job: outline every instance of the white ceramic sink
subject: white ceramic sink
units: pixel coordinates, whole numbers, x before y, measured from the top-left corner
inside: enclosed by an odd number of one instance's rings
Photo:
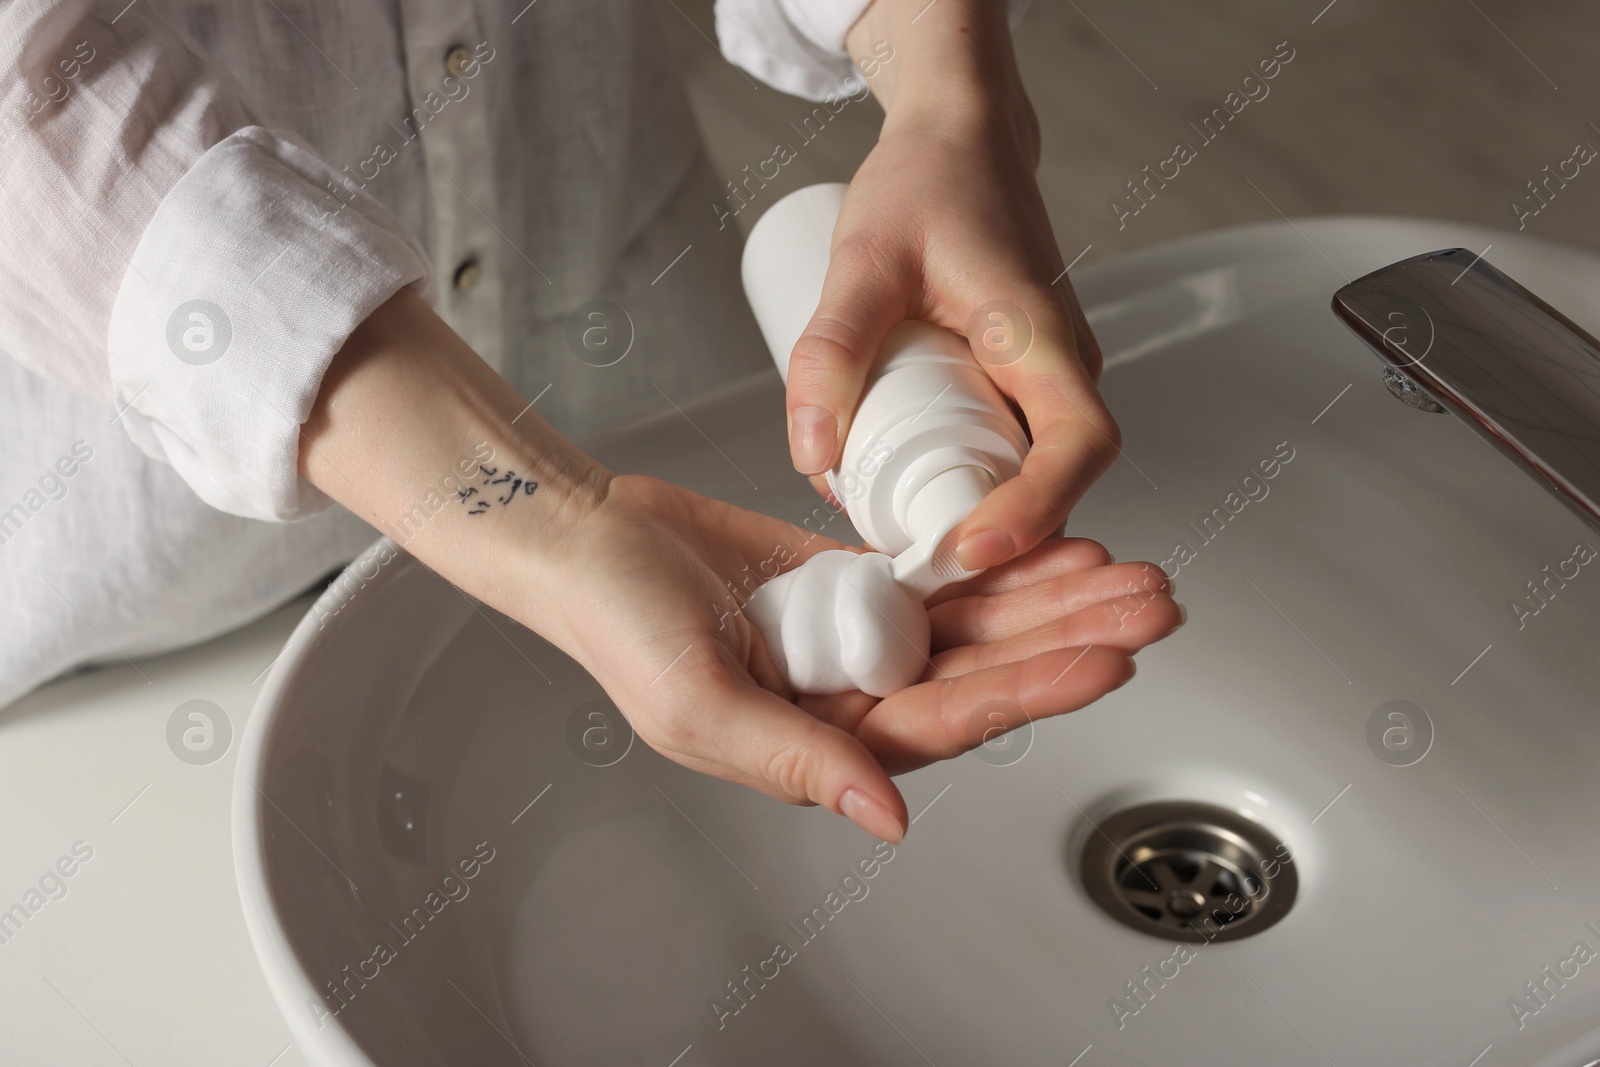
[[[916,822],[893,858],[841,818],[786,806],[682,769],[627,739],[593,680],[531,633],[477,606],[405,556],[385,565],[324,628],[309,615],[272,671],[241,747],[234,810],[237,871],[250,932],[272,990],[310,1064],[732,1065],[737,1064],[1378,1064],[1579,1067],[1600,1055],[1600,963],[1575,960],[1575,943],[1600,953],[1600,715],[1600,568],[1586,567],[1521,629],[1510,601],[1598,536],[1453,418],[1409,410],[1384,391],[1377,361],[1328,309],[1343,280],[1427,249],[1495,244],[1488,259],[1591,331],[1600,333],[1600,259],[1499,233],[1397,220],[1329,220],[1244,228],[1171,245],[1086,270],[1077,283],[1108,357],[1104,390],[1125,431],[1125,455],[1072,517],[1071,530],[1104,541],[1118,557],[1172,560],[1178,541],[1192,549],[1176,580],[1189,625],[1142,656],[1136,680],[1085,711],[1041,725],[1006,749],[931,767],[901,780]],[[1078,852],[1113,813],[1148,799],[1211,801],[1260,823],[1291,852],[1300,889],[1288,915],[1259,935],[1187,949],[1114,921],[1088,898]],[[656,474],[799,523],[817,503],[787,464],[776,378],[596,445],[613,468]],[[1433,736],[1421,761],[1395,767],[1368,744],[1369,718],[1393,699],[1425,708]],[[1195,529],[1262,460],[1280,467],[1208,544]],[[820,905],[829,919],[811,941],[791,927]]]

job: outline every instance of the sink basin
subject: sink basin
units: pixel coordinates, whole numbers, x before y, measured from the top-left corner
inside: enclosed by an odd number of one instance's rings
[[[1136,680],[1093,706],[900,780],[915,821],[904,844],[890,849],[822,810],[790,808],[680,768],[635,741],[594,680],[530,632],[471,601],[384,541],[354,565],[339,612],[312,611],[276,662],[242,742],[234,796],[235,858],[245,916],[266,977],[308,1064],[801,1065],[1267,1063],[1580,1066],[1600,1055],[1600,866],[1591,813],[1598,808],[1600,569],[1572,562],[1598,536],[1452,417],[1415,411],[1388,395],[1376,359],[1328,310],[1343,281],[1420,251],[1494,244],[1489,260],[1594,333],[1600,258],[1503,234],[1420,221],[1335,219],[1228,230],[1095,266],[1077,284],[1106,353],[1105,392],[1125,431],[1125,455],[1075,512],[1069,529],[1104,541],[1118,557],[1163,561],[1191,615],[1185,629],[1142,655]],[[1296,884],[1288,909],[1246,937],[1183,939],[1112,914],[1083,864],[1084,848],[1143,809],[1193,805],[1258,828]],[[690,410],[592,442],[612,468],[649,473],[800,523],[817,502],[788,464],[776,377],[745,383]]]

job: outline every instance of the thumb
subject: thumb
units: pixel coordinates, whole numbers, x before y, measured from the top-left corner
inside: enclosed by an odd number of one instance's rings
[[[833,250],[817,309],[790,355],[787,383],[789,437],[793,464],[801,474],[816,475],[834,467],[872,364],[887,334],[909,314],[905,280],[913,275],[861,238],[847,238]]]
[[[887,772],[862,743],[849,733],[823,722],[750,680],[722,679],[711,694],[702,690],[696,707],[666,746],[680,763],[744,784],[791,803],[814,803],[849,818],[868,833],[895,844],[903,838],[909,820],[904,801]]]

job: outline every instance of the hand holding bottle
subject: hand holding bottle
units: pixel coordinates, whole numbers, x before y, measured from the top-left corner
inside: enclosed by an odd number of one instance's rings
[[[957,557],[969,570],[995,565],[1026,551],[1060,528],[1073,505],[1118,455],[1120,432],[1096,390],[1101,355],[1077,303],[1034,174],[1040,159],[1040,130],[1016,67],[1004,5],[986,0],[874,0],[846,38],[852,55],[871,56],[875,45],[892,47],[893,60],[876,63],[870,84],[886,113],[879,141],[854,176],[833,236],[833,254],[821,300],[793,351],[788,388],[790,446],[797,471],[814,476],[837,465],[876,354],[887,336],[905,320],[920,320],[964,334],[981,329],[984,306],[1001,301],[1014,308],[1031,336],[1023,351],[1001,351],[982,361],[984,372],[1021,411],[1034,447],[1019,475],[990,495],[959,531]],[[1069,257],[1084,243],[1080,238],[1069,243]]]

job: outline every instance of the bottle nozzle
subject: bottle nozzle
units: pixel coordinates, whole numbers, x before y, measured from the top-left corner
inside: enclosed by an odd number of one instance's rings
[[[976,465],[964,464],[947,469],[928,481],[917,493],[909,505],[906,524],[915,537],[914,543],[894,558],[893,575],[896,581],[923,599],[945,586],[972,576],[979,572],[965,570],[956,559],[953,532],[997,484],[988,469]]]

